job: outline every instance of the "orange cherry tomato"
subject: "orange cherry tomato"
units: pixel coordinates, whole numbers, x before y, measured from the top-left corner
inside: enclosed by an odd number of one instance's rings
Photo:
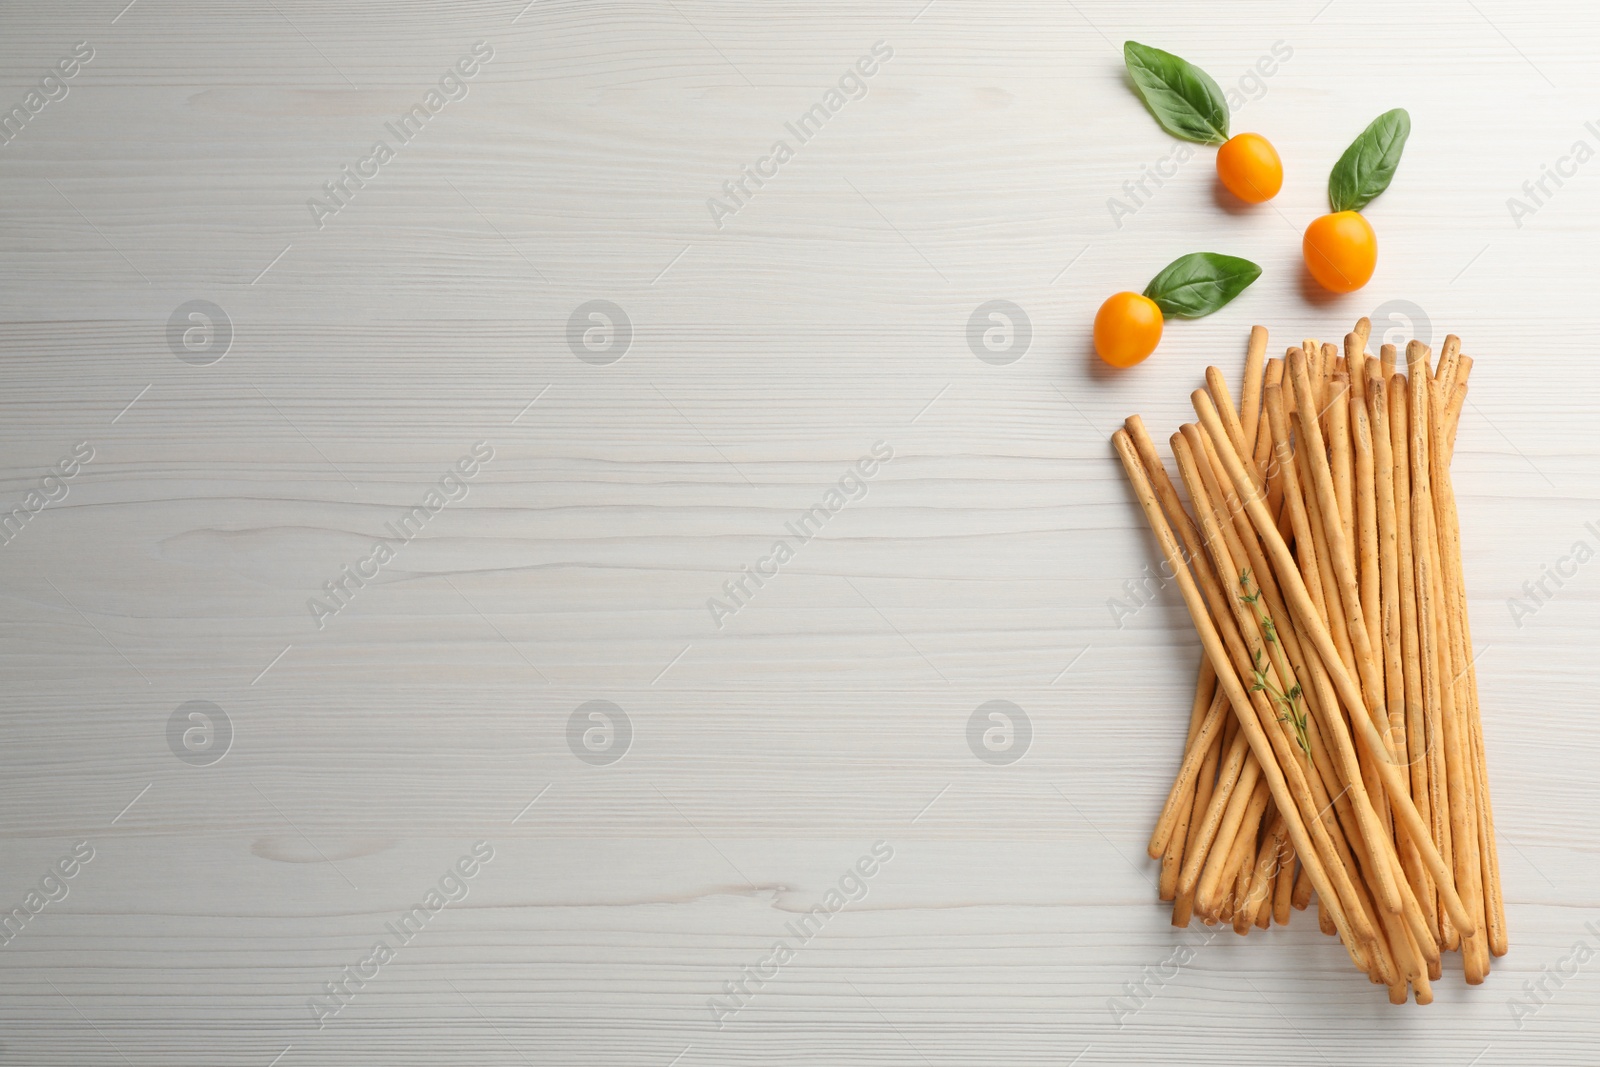
[[[1155,349],[1162,335],[1164,315],[1154,301],[1140,294],[1126,291],[1114,294],[1103,303],[1096,314],[1093,333],[1096,351],[1107,364],[1121,368],[1131,367],[1147,358]]]
[[[1256,133],[1242,133],[1233,137],[1219,148],[1216,158],[1217,173],[1222,184],[1239,199],[1251,203],[1259,203],[1271,199],[1280,191],[1283,179],[1283,171],[1281,161],[1275,149],[1267,139]]]
[[[1303,240],[1303,256],[1307,267],[1314,279],[1325,288],[1335,293],[1346,293],[1359,289],[1369,281],[1375,269],[1377,257],[1377,241],[1372,227],[1362,215],[1353,211],[1343,211],[1318,217],[1306,229]]]

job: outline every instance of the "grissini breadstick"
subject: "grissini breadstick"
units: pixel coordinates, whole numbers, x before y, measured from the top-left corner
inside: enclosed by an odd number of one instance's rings
[[[1355,710],[1367,707],[1360,687],[1342,664],[1326,627],[1322,624],[1292,557],[1262,499],[1226,439],[1218,440],[1221,428],[1214,410],[1201,410],[1202,422],[1217,426],[1212,436],[1220,457],[1272,559],[1292,611],[1302,619],[1302,633],[1309,635],[1342,701]],[[1451,872],[1429,840],[1418,844],[1426,864],[1432,871],[1447,907],[1463,929],[1472,929],[1472,921],[1456,891]],[[1377,761],[1387,791],[1394,797],[1396,810],[1414,833],[1427,832],[1409,798],[1409,783],[1387,758]],[[1351,722],[1359,724],[1357,735],[1374,752],[1386,753],[1385,744],[1368,717],[1353,713]],[[1297,382],[1305,377],[1303,354],[1297,370],[1291,356],[1290,374]],[[1210,409],[1209,398],[1199,390],[1190,398],[1199,406]],[[1314,437],[1309,448],[1296,450],[1315,452],[1320,442]],[[1303,850],[1299,839],[1295,848]],[[1354,628],[1364,632],[1364,626]]]
[[[1459,418],[1467,396],[1467,383],[1473,364],[1471,357],[1463,355],[1458,359],[1454,385],[1451,391],[1445,415],[1445,435],[1448,447],[1448,457],[1452,459]]]
[[[1112,439],[1145,516],[1167,561],[1175,573],[1177,585],[1206,652],[1235,711],[1237,721],[1268,778],[1269,788],[1283,815],[1298,856],[1315,891],[1321,896],[1343,935],[1347,950],[1357,943],[1370,944],[1376,935],[1372,929],[1360,930],[1350,924],[1340,906],[1334,882],[1323,865],[1313,839],[1321,824],[1314,822],[1310,831],[1298,816],[1284,771],[1277,764],[1273,747],[1257,719],[1251,699],[1240,682],[1231,657],[1208,612],[1191,573],[1184,564],[1177,542],[1163,515],[1131,440],[1125,430],[1119,430]]]
[[[1408,764],[1408,739],[1406,731],[1399,594],[1398,540],[1393,475],[1393,450],[1388,415],[1387,384],[1378,372],[1378,366],[1368,363],[1365,392],[1372,457],[1372,476],[1374,497],[1377,563],[1376,600],[1377,642],[1383,650],[1384,688],[1392,755],[1403,764]]]
[[[1460,351],[1460,338],[1454,334],[1448,334],[1441,348],[1440,357],[1434,381],[1442,384],[1443,395],[1448,398],[1455,379]]]
[[[1347,375],[1335,373],[1328,395],[1327,428],[1329,458],[1338,513],[1345,535],[1344,544],[1348,547],[1352,568],[1356,567],[1357,549],[1352,446],[1348,399],[1349,384]]]
[[[1245,764],[1232,793],[1225,813],[1216,832],[1197,886],[1194,906],[1202,913],[1219,915],[1224,893],[1231,885],[1232,870],[1229,862],[1238,838],[1242,834],[1252,796],[1259,781],[1260,766],[1258,760],[1249,760]]]
[[[1254,440],[1245,438],[1237,414],[1233,409],[1232,399],[1225,378],[1220,369],[1214,366],[1208,366],[1205,371],[1207,387],[1222,420],[1223,425],[1235,449],[1242,457],[1253,454]],[[1253,470],[1259,484],[1265,485],[1258,470]]]
[[[1392,380],[1397,368],[1397,347],[1392,344],[1382,344],[1380,351],[1380,361],[1383,374],[1386,380]]]
[[[1303,864],[1297,871],[1295,882],[1291,895],[1291,906],[1296,910],[1306,910],[1313,895],[1313,886]]]
[[[1340,373],[1338,347],[1330,343],[1320,343],[1323,384],[1318,403],[1324,438],[1331,441],[1331,432],[1327,421],[1332,401],[1333,378]]]
[[[1230,748],[1238,727],[1230,714],[1226,728],[1205,756],[1196,785],[1195,797],[1191,809],[1191,823],[1199,819],[1208,808],[1217,777],[1218,768],[1224,752]],[[1173,925],[1180,928],[1188,926],[1193,914],[1194,889],[1186,891],[1179,890],[1175,898],[1172,919]],[[1187,834],[1181,862],[1187,863],[1192,856],[1197,856],[1196,864],[1203,864],[1203,857],[1195,834]],[[1219,690],[1218,695],[1225,701],[1227,695]]]
[[[1174,901],[1177,895],[1177,880],[1183,857],[1183,847],[1187,840],[1187,829],[1193,813],[1194,794],[1192,790],[1181,799],[1174,826],[1174,831],[1169,837],[1167,846],[1161,854],[1158,878],[1158,899],[1164,902]]]
[[[1292,845],[1287,841],[1287,831],[1285,830],[1282,844],[1280,867],[1275,884],[1272,902],[1273,921],[1281,925],[1286,925],[1290,919],[1293,890],[1296,879],[1296,867]]]
[[[1240,417],[1245,441],[1254,444],[1261,414],[1261,402],[1264,377],[1264,362],[1268,336],[1266,328],[1258,325],[1252,327],[1247,348],[1240,403]]]
[[[1365,345],[1365,338],[1353,330],[1344,339],[1345,358],[1350,379],[1352,396],[1365,403],[1365,393],[1367,382],[1366,368],[1367,356]]]
[[[1378,520],[1375,471],[1376,449],[1363,390],[1359,394],[1352,390],[1350,413],[1355,475],[1355,508],[1359,590],[1363,615],[1367,625],[1369,645],[1376,650],[1383,649],[1381,590],[1378,536]],[[1387,733],[1387,722],[1381,728]]]

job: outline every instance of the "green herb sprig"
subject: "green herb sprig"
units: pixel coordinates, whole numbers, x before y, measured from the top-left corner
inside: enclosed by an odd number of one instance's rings
[[[1298,745],[1309,758],[1311,752],[1308,733],[1308,713],[1299,705],[1303,694],[1302,686],[1297,682],[1286,692],[1271,684],[1265,672],[1267,662],[1260,648],[1252,651],[1252,692],[1266,692],[1280,710],[1279,721],[1288,723],[1293,730]],[[1251,592],[1249,571],[1247,567],[1241,571],[1239,583],[1241,588],[1240,601],[1251,606],[1256,615],[1266,642],[1281,651],[1277,631],[1272,619],[1260,605],[1260,591]]]

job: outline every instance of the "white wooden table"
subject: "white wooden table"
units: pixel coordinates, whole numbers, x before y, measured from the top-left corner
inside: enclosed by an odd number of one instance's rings
[[[1600,948],[1596,566],[1581,565],[1530,615],[1507,604],[1580,542],[1600,549],[1594,254],[1600,163],[1562,158],[1600,145],[1593,5],[1312,0],[1283,4],[976,3],[438,2],[75,2],[9,6],[0,45],[4,105],[25,107],[0,152],[3,511],[23,507],[0,547],[4,852],[0,910],[24,909],[0,955],[0,1064],[143,1065],[1258,1063],[1592,1064],[1600,1060],[1600,962],[1575,963],[1574,945]],[[1171,929],[1142,846],[1176,763],[1198,650],[1174,589],[1117,626],[1108,604],[1155,559],[1106,437],[1133,410],[1165,437],[1209,361],[1237,377],[1248,326],[1333,339],[1372,312],[1381,328],[1460,333],[1478,364],[1456,464],[1513,950],[1480,988],[1447,975],[1431,1008],[1391,1008],[1311,921],[1206,943],[1132,1013],[1112,1001],[1203,932]],[[1129,36],[1190,56],[1240,96],[1234,125],[1271,136],[1289,175],[1272,206],[1240,212],[1218,204],[1208,149],[1116,221],[1107,202],[1174,150],[1123,83],[1119,46]],[[1383,251],[1372,285],[1344,299],[1309,299],[1300,282],[1299,229],[1323,208],[1327,168],[1366,121],[1394,105],[1409,108],[1416,128],[1395,185],[1370,211]],[[1254,257],[1267,271],[1249,294],[1209,320],[1171,325],[1158,355],[1130,374],[1102,374],[1088,349],[1093,309],[1183,252],[1209,249]],[[969,744],[969,719],[996,699],[1019,707],[1016,761],[984,761]],[[994,299],[1018,305],[1029,327],[999,354],[968,344],[968,319]],[[845,79],[836,111],[804,140],[788,128]],[[1507,201],[1548,167],[1567,172],[1515,219]],[[1527,982],[1563,967],[1537,1011],[1513,1009]],[[793,931],[842,884],[838,910],[808,939]],[[836,502],[822,530],[789,527]]]

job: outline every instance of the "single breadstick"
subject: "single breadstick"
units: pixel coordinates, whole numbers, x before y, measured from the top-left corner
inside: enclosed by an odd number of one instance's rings
[[[1234,873],[1231,862],[1237,839],[1244,833],[1253,795],[1259,780],[1259,761],[1251,760],[1245,764],[1215,836],[1199,881],[1195,902],[1196,909],[1205,914],[1218,914],[1225,890],[1231,885],[1231,878]]]
[[[1246,438],[1231,399],[1225,378],[1220,369],[1214,366],[1208,366],[1205,371],[1208,390],[1222,420],[1223,425],[1236,451],[1242,456],[1253,455],[1254,440]],[[1265,486],[1259,471],[1255,471],[1258,484]]]
[[[1443,394],[1447,399],[1454,384],[1460,350],[1460,337],[1448,333],[1441,348],[1435,380],[1442,385]]]
[[[1194,800],[1191,809],[1191,822],[1201,816],[1208,808],[1217,777],[1217,771],[1224,751],[1231,747],[1233,737],[1237,731],[1237,724],[1230,715],[1227,728],[1206,754],[1199,773]],[[1188,892],[1179,891],[1174,901],[1172,924],[1180,928],[1189,926],[1193,913],[1194,891],[1192,887]],[[1189,835],[1186,840],[1182,859],[1186,863],[1191,855],[1200,853],[1194,835]],[[1203,863],[1203,854],[1197,862]],[[1226,700],[1226,694],[1219,694]]]
[[[1253,444],[1260,419],[1265,353],[1269,335],[1265,327],[1257,325],[1252,327],[1247,348],[1240,404],[1240,416],[1245,440]]]
[[[1445,435],[1448,449],[1447,458],[1453,458],[1456,435],[1459,419],[1467,394],[1467,383],[1473,363],[1472,358],[1464,355],[1458,359],[1454,384],[1451,391],[1445,414]]]
[[[1327,430],[1330,462],[1339,518],[1343,525],[1346,544],[1350,551],[1352,568],[1356,565],[1357,551],[1353,464],[1348,398],[1349,383],[1347,376],[1336,374],[1328,393]]]
[[[1388,411],[1387,386],[1374,363],[1367,366],[1369,378],[1365,391],[1372,452],[1372,475],[1376,521],[1378,568],[1375,613],[1377,621],[1377,642],[1383,649],[1384,687],[1392,755],[1402,764],[1407,763],[1407,746],[1402,659],[1401,620],[1397,521],[1393,475],[1393,450]]]
[[[1306,910],[1313,895],[1313,887],[1305,867],[1301,865],[1297,872],[1294,886],[1291,895],[1291,905],[1296,910]]]
[[[1292,845],[1288,843],[1286,829],[1281,846],[1280,867],[1275,884],[1272,902],[1273,921],[1281,925],[1287,925],[1290,918],[1296,870]]]
[[[1364,352],[1370,336],[1371,323],[1369,317],[1363,316],[1356,321],[1353,331],[1360,339],[1363,350]]]
[[[1345,355],[1351,386],[1351,395],[1364,403],[1367,380],[1366,366],[1367,356],[1364,337],[1353,331],[1346,335],[1344,342]]]
[[[1237,456],[1228,445],[1214,410],[1201,410],[1202,423],[1206,423],[1224,465],[1274,563],[1293,610],[1302,620],[1303,633],[1309,635],[1342,701],[1352,708],[1366,707],[1360,686],[1339,661],[1332,639],[1318,615],[1292,557],[1262,499]],[[1469,930],[1473,923],[1454,888],[1451,872],[1430,841],[1419,842],[1425,862],[1434,873],[1442,895],[1460,925]],[[1386,759],[1378,761],[1386,791],[1395,796],[1395,808],[1415,833],[1424,828],[1409,797],[1409,787],[1400,771]],[[1352,722],[1361,724],[1357,734],[1373,752],[1386,752],[1384,742],[1368,718],[1352,714]],[[1306,375],[1303,354],[1297,364],[1291,356],[1290,372],[1298,387]],[[1324,458],[1322,473],[1326,476],[1325,457],[1319,457],[1320,438],[1311,438],[1308,447],[1296,451],[1312,451],[1313,469],[1317,458]],[[1209,409],[1209,398],[1198,392],[1191,399]],[[1364,625],[1351,628],[1364,634]],[[1300,840],[1295,845],[1305,858]]]
[[[1363,615],[1367,624],[1369,644],[1377,651],[1383,648],[1381,590],[1378,536],[1378,522],[1375,469],[1376,465],[1376,446],[1363,391],[1358,395],[1352,391],[1350,413],[1354,459],[1356,536],[1359,588]]]
[[[1386,380],[1391,379],[1396,372],[1397,366],[1397,347],[1392,344],[1382,344],[1380,351],[1380,361],[1383,374]]]
[[[1318,410],[1326,411],[1327,398],[1326,393],[1331,380],[1332,366],[1324,366],[1322,345],[1314,339],[1308,339],[1302,342],[1302,350],[1307,353],[1309,373],[1316,390]],[[1285,360],[1287,370],[1287,361],[1288,355],[1286,351]]]
[[[1183,847],[1187,840],[1187,829],[1193,813],[1194,797],[1192,791],[1181,800],[1174,825],[1174,833],[1170,835],[1167,846],[1161,855],[1158,879],[1158,899],[1164,902],[1174,901],[1177,895],[1177,881],[1183,859]]]
[[[1319,822],[1313,820],[1310,828],[1300,819],[1285,771],[1276,762],[1274,749],[1259,721],[1259,713],[1237,675],[1234,662],[1208,612],[1190,571],[1183,565],[1178,543],[1165,519],[1127,431],[1119,430],[1112,439],[1149,524],[1171,569],[1198,634],[1235,711],[1238,722],[1266,776],[1273,797],[1284,817],[1297,853],[1316,892],[1326,901],[1325,906],[1338,926],[1348,951],[1356,944],[1370,944],[1376,936],[1376,931],[1351,925],[1339,903],[1334,878],[1321,862],[1319,848],[1327,840]],[[1298,776],[1298,767],[1291,762],[1289,773]],[[1359,960],[1352,950],[1352,959]]]

